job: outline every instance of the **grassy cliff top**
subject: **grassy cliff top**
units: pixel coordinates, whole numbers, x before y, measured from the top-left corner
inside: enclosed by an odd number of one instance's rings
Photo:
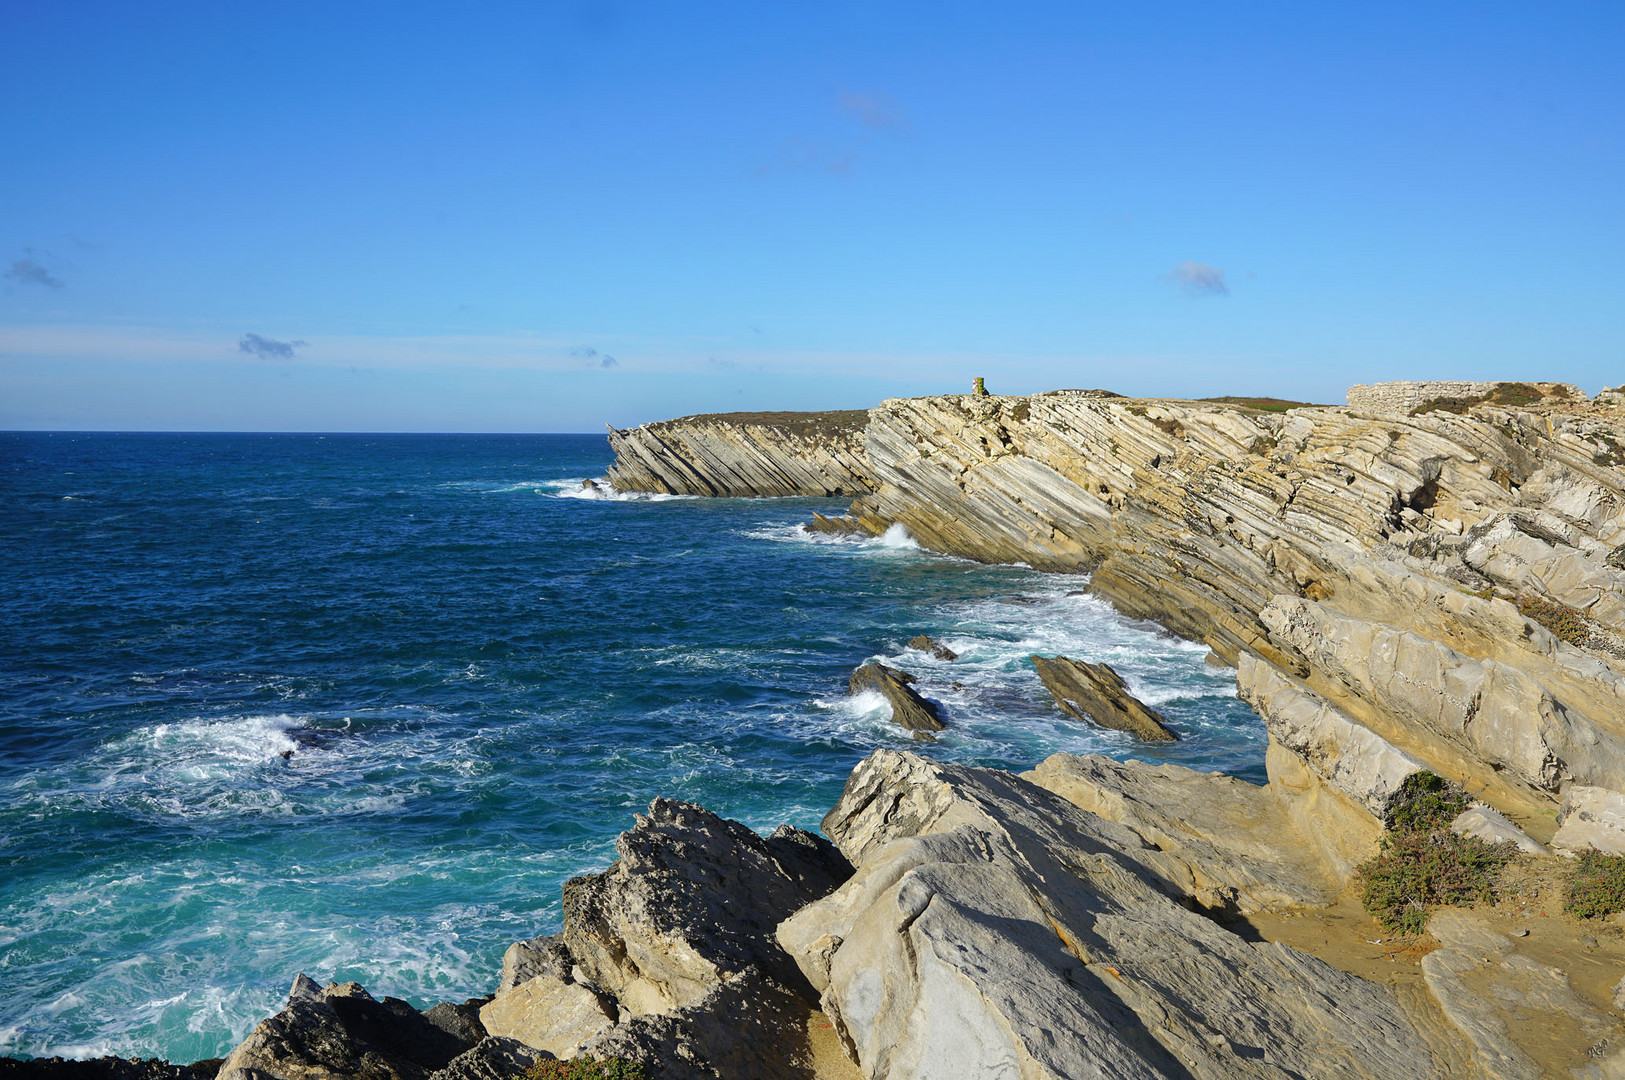
[[[672,426],[717,423],[739,426],[749,425],[775,428],[799,435],[810,435],[861,431],[868,423],[868,409],[813,412],[739,412],[696,415],[652,423],[646,426],[655,433]]]

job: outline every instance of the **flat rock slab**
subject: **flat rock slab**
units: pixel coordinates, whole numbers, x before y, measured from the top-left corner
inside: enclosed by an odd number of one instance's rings
[[[777,936],[822,994],[823,1010],[868,1077],[1003,1077],[1043,1080],[1182,1078],[1186,1080],[1436,1080],[1442,1073],[1390,991],[1285,946],[1247,941],[1188,908],[1148,870],[1161,853],[1142,846],[1139,836],[1008,773],[935,763],[915,755],[882,750],[859,766],[823,827],[859,869],[849,883],[782,922]]]
[[[1049,690],[1062,711],[1080,720],[1091,721],[1104,727],[1128,732],[1148,741],[1177,741],[1179,737],[1158,713],[1131,696],[1124,681],[1107,663],[1092,664],[1060,656],[1050,659],[1035,655],[1031,659],[1045,687]]]
[[[932,732],[945,730],[946,725],[941,718],[937,706],[923,698],[909,685],[916,680],[913,675],[877,662],[869,662],[858,668],[849,679],[849,693],[854,695],[871,689],[883,695],[891,707],[893,722],[914,732],[916,739],[933,742]]]

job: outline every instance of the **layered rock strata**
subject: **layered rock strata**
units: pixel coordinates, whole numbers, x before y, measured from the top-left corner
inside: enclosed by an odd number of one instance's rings
[[[1625,850],[1625,783],[1620,766],[1625,709],[1625,413],[1608,394],[1590,402],[1564,384],[1486,384],[1467,387],[1390,383],[1353,391],[1350,408],[1303,408],[1275,414],[1217,403],[1111,398],[1069,390],[1023,397],[949,396],[887,401],[869,411],[856,454],[850,430],[835,441],[862,491],[845,518],[826,519],[825,528],[876,534],[898,524],[928,550],[1091,575],[1090,588],[1131,617],[1155,620],[1237,666],[1239,691],[1271,725],[1270,781],[1310,820],[1323,810],[1339,821],[1351,807],[1375,822],[1406,773],[1423,767],[1452,779],[1541,841],[1551,840],[1561,811],[1570,836],[1612,850]],[[675,453],[643,460],[661,489],[702,493],[719,479],[685,487],[684,475],[707,466]],[[688,426],[709,433],[721,423],[697,417]],[[1450,407],[1423,408],[1445,396]]]
[[[932,733],[946,728],[937,707],[914,690],[910,684],[916,681],[916,676],[877,662],[869,662],[859,667],[849,678],[848,692],[853,695],[869,691],[880,693],[885,699],[891,711],[891,722],[911,731],[917,741],[934,741]]]
[[[849,883],[786,920],[777,936],[814,986],[849,1051],[869,1077],[1006,1076],[1027,1078],[1130,1077],[1441,1077],[1424,1040],[1388,991],[1284,946],[1246,941],[1180,903],[1162,876],[1163,860],[1135,834],[1007,773],[936,764],[911,754],[878,751],[856,770],[823,827],[859,869]]]
[[[1178,736],[1166,723],[1162,716],[1132,696],[1120,675],[1106,663],[1092,664],[1060,656],[1051,659],[1035,655],[1030,658],[1045,688],[1049,690],[1061,710],[1074,718],[1112,729],[1129,732],[1146,741],[1163,742],[1177,741]]]
[[[750,413],[710,415],[649,424],[626,430],[610,429],[609,439],[617,458],[607,477],[618,490],[723,496],[853,495],[869,490],[861,433],[868,418],[864,411],[816,413]]]

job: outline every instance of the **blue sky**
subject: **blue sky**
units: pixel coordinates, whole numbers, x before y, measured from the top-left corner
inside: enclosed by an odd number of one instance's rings
[[[1261,394],[1339,402],[1348,383],[1417,376],[1575,380],[1589,391],[1625,382],[1625,4],[799,3],[86,3],[0,2],[0,428],[587,431],[704,410],[863,407],[888,396],[963,391],[980,374],[996,393],[1097,386],[1142,395]]]

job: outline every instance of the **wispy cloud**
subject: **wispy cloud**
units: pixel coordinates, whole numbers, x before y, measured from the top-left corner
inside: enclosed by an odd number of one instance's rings
[[[1225,281],[1225,271],[1221,268],[1190,260],[1185,260],[1175,266],[1163,277],[1177,285],[1187,295],[1195,297],[1227,296],[1230,291]]]
[[[294,359],[296,349],[308,346],[304,340],[282,341],[264,337],[254,333],[248,333],[238,341],[238,351],[265,360],[282,361]]]
[[[582,346],[571,350],[570,355],[584,361],[587,366],[606,370],[618,367],[620,362],[613,356],[602,352],[591,346]]]
[[[846,115],[872,130],[901,134],[907,132],[910,126],[907,113],[898,103],[885,95],[872,92],[841,93],[837,100],[838,106]]]
[[[24,257],[13,261],[4,276],[21,284],[38,286],[54,289],[64,289],[64,282],[53,274],[47,267],[33,256],[33,251],[28,251]]]

